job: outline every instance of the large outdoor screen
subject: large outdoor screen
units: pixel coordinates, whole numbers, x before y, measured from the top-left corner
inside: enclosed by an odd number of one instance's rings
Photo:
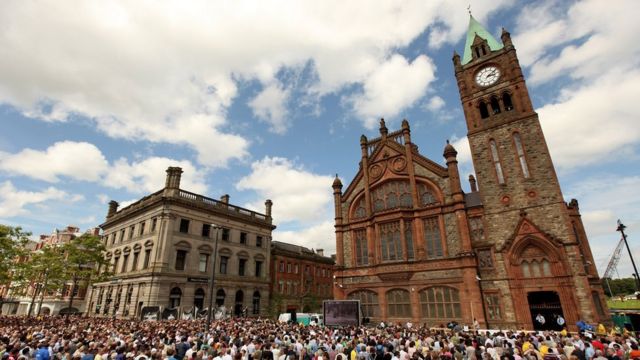
[[[360,325],[360,305],[358,300],[327,300],[323,302],[324,324],[328,326],[346,326],[353,325],[357,326]]]

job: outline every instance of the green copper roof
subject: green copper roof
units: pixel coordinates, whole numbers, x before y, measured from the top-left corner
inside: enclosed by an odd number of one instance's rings
[[[484,27],[471,16],[470,18],[464,50],[464,54],[462,60],[462,65],[469,63],[472,59],[471,46],[473,43],[476,34],[487,41],[489,48],[493,51],[501,49],[504,46],[496,40]]]

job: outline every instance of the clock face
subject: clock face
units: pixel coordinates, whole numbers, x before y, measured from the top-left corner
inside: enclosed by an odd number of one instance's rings
[[[476,75],[475,78],[476,83],[481,86],[488,86],[494,84],[498,80],[500,76],[500,72],[498,68],[494,66],[487,66],[479,71]]]

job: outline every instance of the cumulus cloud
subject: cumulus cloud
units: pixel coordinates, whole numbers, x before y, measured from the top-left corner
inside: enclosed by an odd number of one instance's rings
[[[197,167],[187,160],[177,160],[164,157],[151,157],[137,161],[130,161],[124,158],[119,159],[110,164],[99,149],[95,145],[84,142],[62,141],[54,144],[45,150],[26,149],[14,154],[0,152],[0,170],[9,176],[20,175],[49,182],[58,182],[63,177],[74,180],[94,182],[112,188],[118,189],[122,188],[134,193],[146,193],[159,190],[164,186],[165,170],[170,166],[180,166],[184,172],[181,182],[181,188],[198,193],[204,193],[207,189],[205,182],[205,172]],[[98,195],[98,199],[102,202],[106,201],[106,195]]]
[[[287,108],[286,103],[290,95],[289,91],[282,88],[281,84],[275,83],[266,87],[254,98],[249,103],[249,105],[252,109],[255,116],[261,120],[271,125],[271,131],[275,133],[282,134],[288,129],[287,114]]]
[[[616,232],[618,218],[625,215],[621,220],[628,228],[627,233],[635,233],[640,231],[640,218],[637,205],[640,201],[640,193],[631,189],[640,189],[640,176],[615,176],[604,174],[589,177],[575,183],[565,191],[565,197],[578,199],[584,225],[589,236],[594,259],[601,276],[605,271],[607,264],[620,237],[620,233]],[[631,274],[632,268],[626,253],[619,263],[618,270],[619,274]],[[630,243],[634,257],[640,258],[640,247]]]
[[[6,181],[0,184],[0,217],[6,217],[8,218],[27,214],[29,213],[28,206],[35,205],[39,205],[51,200],[59,200],[78,201],[82,197],[71,196],[65,192],[53,187],[50,187],[39,192],[23,191],[18,190],[10,181]]]
[[[521,63],[530,69],[529,83],[534,85],[533,94],[538,86],[548,86],[557,91],[557,96],[539,109],[540,118],[555,164],[564,169],[578,168],[605,159],[623,161],[622,156],[627,156],[636,151],[640,139],[639,110],[634,97],[640,77],[640,49],[634,35],[640,31],[640,25],[629,14],[640,12],[640,3],[631,0],[617,2],[615,6],[596,0],[568,3],[546,1],[533,3],[523,8],[519,16],[514,38]],[[554,82],[561,77],[568,77],[569,81]]]
[[[332,177],[313,173],[285,158],[275,157],[266,157],[261,160],[254,162],[251,167],[251,173],[240,180],[236,186],[238,190],[254,190],[262,200],[246,205],[251,209],[262,209],[264,199],[270,198],[274,202],[273,211],[274,221],[278,224],[295,221],[310,224],[330,217],[329,206],[332,199],[331,191]]]
[[[613,68],[625,70],[637,68],[639,63],[640,47],[636,45],[635,35],[640,31],[640,25],[630,14],[640,12],[640,5],[637,1],[627,0],[616,2],[616,7],[598,0],[588,0],[573,3],[566,9],[556,2],[538,2],[525,8],[519,17],[518,34],[514,40],[519,44],[526,44],[521,56],[524,65],[531,66],[531,75],[528,80],[534,84],[549,81],[566,73],[577,80],[594,76],[599,78]],[[557,15],[566,11],[567,15],[557,19]],[[562,47],[556,52],[558,45]]]
[[[182,145],[195,149],[199,163],[210,167],[225,166],[232,159],[244,159],[248,154],[249,141],[233,131],[233,125],[227,121],[226,113],[238,95],[238,79],[259,81],[264,89],[251,105],[258,116],[271,124],[274,132],[281,133],[291,124],[282,106],[283,90],[272,86],[280,70],[311,63],[317,76],[307,89],[311,94],[331,94],[356,83],[365,88],[361,98],[353,102],[356,112],[367,119],[395,112],[412,104],[432,79],[433,66],[424,54],[410,63],[395,53],[426,30],[438,34],[430,37],[433,46],[456,42],[465,31],[466,18],[457,14],[467,5],[464,1],[381,3],[374,6],[364,0],[345,3],[341,1],[255,2],[242,5],[236,2],[223,3],[158,1],[151,7],[142,2],[111,1],[106,3],[84,2],[73,4],[50,0],[33,5],[19,1],[8,1],[0,3],[0,22],[4,28],[0,35],[0,78],[0,101],[20,109],[27,116],[47,121],[92,121],[99,131],[116,138]],[[475,14],[479,19],[504,6],[505,1],[481,1]],[[400,86],[408,76],[412,80],[409,87]],[[394,81],[386,85],[381,82],[397,75]],[[382,106],[376,108],[375,101],[382,101]]]
[[[10,174],[24,175],[32,178],[52,182],[58,182],[61,176],[87,181],[97,181],[108,168],[108,163],[102,153],[95,145],[85,142],[62,141],[54,144],[45,150],[24,149],[14,154],[0,152],[0,170]]]
[[[420,55],[410,63],[401,55],[396,54],[378,67],[364,81],[362,93],[349,96],[348,102],[352,103],[357,115],[361,117],[368,128],[374,128],[380,116],[392,118],[405,108],[412,105],[424,95],[428,86],[435,78],[435,66],[429,58],[424,55]]]
[[[300,230],[288,230],[284,231],[276,229],[273,233],[273,240],[290,243],[316,249],[323,249],[325,257],[335,253],[335,232],[334,223],[331,221],[325,221],[318,224],[304,228]]]
[[[596,82],[574,89],[568,89],[564,91],[562,98],[539,109],[540,118],[555,164],[563,168],[570,168],[587,165],[605,159],[623,161],[621,157],[612,155],[616,152],[627,155],[640,140],[640,109],[637,105],[637,91],[640,80],[640,71],[631,71],[624,74],[609,72],[609,76],[602,77]]]

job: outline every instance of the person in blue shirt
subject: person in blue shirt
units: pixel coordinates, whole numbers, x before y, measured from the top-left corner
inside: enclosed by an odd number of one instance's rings
[[[50,360],[50,356],[48,348],[48,344],[45,343],[47,342],[42,341],[39,343],[39,347],[35,354],[35,359],[38,360]]]

